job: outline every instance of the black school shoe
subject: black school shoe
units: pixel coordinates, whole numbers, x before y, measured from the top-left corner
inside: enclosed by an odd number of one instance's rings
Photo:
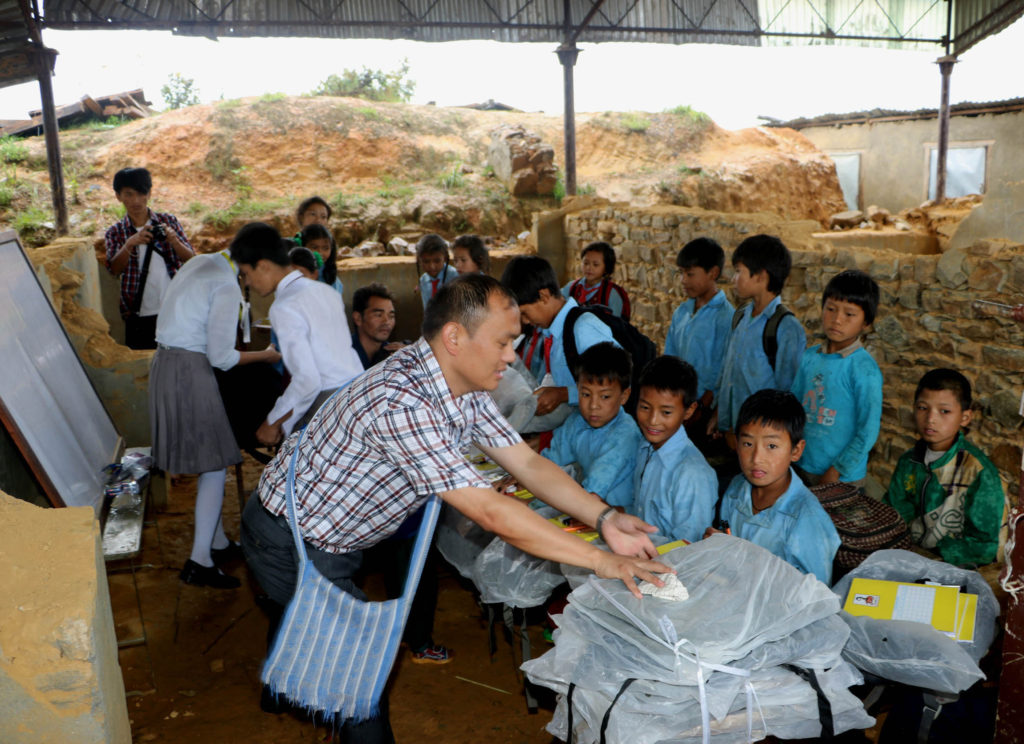
[[[244,555],[240,543],[233,541],[229,541],[228,545],[224,548],[220,549],[211,549],[210,554],[215,566],[220,566],[235,561],[240,561],[244,560]]]
[[[216,566],[210,567],[205,567],[189,559],[185,564],[179,576],[180,580],[188,584],[196,586],[206,586],[221,589],[231,589],[238,588],[241,584],[239,579],[222,573]]]

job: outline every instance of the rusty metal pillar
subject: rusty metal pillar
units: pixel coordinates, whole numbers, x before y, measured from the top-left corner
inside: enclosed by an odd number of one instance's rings
[[[576,161],[575,112],[574,103],[574,85],[573,70],[579,51],[574,42],[570,42],[559,47],[556,51],[563,69],[564,95],[564,141],[565,163],[565,189],[566,195],[573,195],[577,194]]]
[[[938,114],[939,124],[937,155],[936,190],[935,199],[938,203],[945,199],[946,193],[946,169],[948,151],[950,111],[949,104],[949,86],[952,69],[957,60],[956,55],[946,55],[938,60],[941,77],[940,105]]]
[[[36,67],[40,90],[43,126],[45,141],[57,235],[66,235],[69,230],[68,216],[59,139],[59,134],[51,80],[53,61],[56,52],[50,49],[42,48],[35,53]]]

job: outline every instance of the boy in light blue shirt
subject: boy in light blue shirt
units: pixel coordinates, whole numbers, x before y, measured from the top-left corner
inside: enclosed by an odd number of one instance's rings
[[[603,342],[590,347],[580,356],[577,371],[579,407],[554,433],[551,446],[541,453],[562,468],[576,462],[582,471],[581,484],[584,489],[596,495],[611,506],[627,506],[632,502],[633,480],[636,452],[642,438],[637,423],[621,408],[630,395],[632,365],[628,352],[608,342]]]
[[[882,375],[877,364],[863,346],[861,338],[875,318],[879,300],[879,288],[875,281],[863,271],[847,270],[831,278],[824,291],[822,306],[822,330],[827,340],[806,350],[791,389],[801,402],[808,418],[805,430],[806,447],[795,469],[808,485],[842,482],[863,485],[869,453],[878,437],[882,407]]]
[[[827,585],[831,585],[833,561],[840,542],[835,526],[815,495],[811,493],[791,468],[804,451],[803,431],[806,417],[800,402],[788,391],[766,389],[754,393],[743,404],[736,419],[737,451],[741,472],[730,484],[723,497],[718,527],[708,527],[704,536],[723,531],[761,546],[805,573],[812,574]]]
[[[536,415],[546,415],[563,402],[577,407],[579,401],[576,381],[566,359],[564,339],[565,325],[570,311],[579,306],[574,299],[563,297],[553,269],[547,260],[538,256],[517,256],[510,261],[503,273],[501,282],[516,297],[523,322],[544,330],[534,354],[541,354],[543,375],[538,375],[542,385],[536,392],[538,399]],[[581,353],[597,343],[609,342],[617,346],[610,328],[590,312],[577,317],[572,329],[577,353]]]
[[[791,258],[788,250],[778,237],[761,234],[743,240],[731,256],[735,272],[733,279],[737,298],[751,301],[740,310],[727,345],[718,391],[717,428],[723,432],[733,432],[740,406],[754,392],[764,389],[790,390],[806,343],[806,335],[799,321],[781,306],[780,294],[791,269]],[[766,349],[766,327],[777,311],[781,314],[776,327],[774,349]]]
[[[419,278],[417,290],[421,297],[424,310],[430,300],[436,295],[440,288],[458,277],[458,271],[450,264],[447,241],[439,235],[431,233],[423,236],[418,242],[416,248],[416,257],[417,269],[423,272]]]
[[[716,474],[687,435],[684,424],[696,411],[697,374],[689,363],[672,356],[661,356],[649,362],[640,375],[637,421],[644,439],[637,450],[633,480],[633,502],[625,510],[657,527],[661,534],[674,540],[682,539],[692,542],[699,539],[712,518],[718,490]]]
[[[701,237],[689,242],[678,253],[676,260],[684,291],[689,299],[680,305],[673,314],[665,345],[665,354],[678,357],[690,363],[698,374],[697,394],[702,408],[709,409],[713,406],[735,309],[716,284],[724,267],[724,251],[716,240]]]

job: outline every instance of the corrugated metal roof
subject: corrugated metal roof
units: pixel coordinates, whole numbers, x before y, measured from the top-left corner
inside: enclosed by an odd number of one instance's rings
[[[508,42],[562,42],[566,35],[563,0],[46,0],[43,15],[45,27],[68,29],[87,28],[169,29],[181,35],[222,36],[294,36],[351,38],[400,38],[434,42],[470,39],[487,39]],[[576,40],[585,42],[620,41],[671,43],[711,42],[746,45],[767,44],[844,44],[933,47],[944,41],[948,0],[603,0],[568,0],[573,31],[598,6]],[[955,0],[953,52],[962,51],[986,35],[1000,29],[1024,13],[1024,0]]]
[[[403,38],[427,41],[486,39],[510,42],[527,41],[561,42],[565,35],[562,0],[194,0],[46,0],[44,25],[54,28],[169,28],[180,34],[214,36],[321,36],[345,38]],[[579,42],[624,41],[671,43],[711,42],[749,45],[758,44],[760,36],[786,38],[790,44],[819,37],[832,44],[838,41],[863,42],[882,39],[886,43],[939,43],[946,23],[940,0],[663,0],[605,0],[579,35]],[[579,25],[593,8],[594,0],[570,0],[571,22]]]
[[[808,118],[799,118],[787,121],[767,120],[766,127],[785,127],[799,130],[814,127],[822,127],[881,122],[937,118],[938,110],[934,108],[926,108],[909,111],[902,110],[877,109],[839,114],[832,113]],[[1016,113],[1024,110],[1024,98],[1013,98],[996,101],[982,102],[963,102],[950,106],[950,114],[957,116],[973,116],[987,114]]]

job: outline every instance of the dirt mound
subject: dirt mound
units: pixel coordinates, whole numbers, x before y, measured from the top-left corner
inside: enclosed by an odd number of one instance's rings
[[[129,165],[145,165],[155,174],[154,206],[178,214],[201,251],[217,248],[243,222],[254,219],[270,220],[287,233],[295,228],[291,213],[300,198],[317,192],[333,203],[338,241],[349,246],[367,238],[429,230],[450,234],[471,230],[496,235],[512,235],[529,226],[531,212],[556,205],[554,198],[515,199],[498,181],[486,161],[491,132],[502,124],[520,124],[554,148],[556,166],[564,164],[562,119],[558,116],[369,102],[356,99],[268,95],[261,98],[218,102],[165,113],[104,131],[82,130],[62,133],[71,200],[73,234],[98,238],[118,214],[109,185],[113,173]],[[580,114],[577,125],[578,183],[581,191],[640,205],[667,202],[724,211],[769,211],[787,218],[824,220],[843,205],[832,162],[803,136],[790,130],[722,130],[705,117],[688,110],[658,114]],[[26,175],[42,187],[46,179],[41,137],[28,142],[36,170]]]

